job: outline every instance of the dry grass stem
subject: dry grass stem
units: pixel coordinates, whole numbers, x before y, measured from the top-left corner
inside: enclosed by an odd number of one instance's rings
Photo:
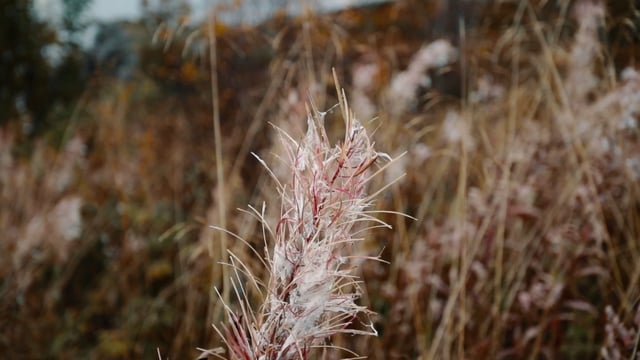
[[[309,111],[306,136],[298,142],[282,130],[278,129],[286,153],[283,157],[289,169],[288,179],[278,180],[270,169],[266,169],[274,178],[281,201],[281,216],[276,225],[263,224],[276,242],[267,258],[270,276],[263,305],[257,313],[252,312],[247,300],[242,303],[240,314],[227,309],[229,321],[224,330],[224,338],[233,359],[306,359],[314,348],[326,346],[325,341],[334,334],[377,335],[371,323],[353,326],[361,314],[367,315],[370,311],[357,303],[360,293],[358,279],[354,272],[354,243],[363,239],[355,237],[355,233],[364,231],[361,223],[377,220],[366,209],[371,206],[371,198],[366,191],[370,176],[370,169],[379,158],[389,158],[386,154],[376,152],[364,128],[355,118],[347,104],[346,97],[340,93],[340,106],[345,123],[345,134],[341,144],[332,147],[324,126],[325,112]],[[232,256],[232,263],[238,276],[234,284],[238,299],[248,299],[241,285],[239,272],[247,274],[247,268]],[[258,157],[259,162],[266,166],[265,162]]]

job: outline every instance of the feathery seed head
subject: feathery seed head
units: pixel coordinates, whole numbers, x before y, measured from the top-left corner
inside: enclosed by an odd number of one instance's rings
[[[306,359],[311,349],[336,333],[376,334],[374,329],[364,331],[347,328],[359,313],[368,311],[355,303],[359,296],[357,283],[348,263],[355,240],[352,229],[356,223],[369,220],[363,213],[369,201],[365,190],[369,175],[368,170],[379,155],[374,149],[363,126],[354,118],[342,93],[340,103],[346,126],[343,143],[332,147],[329,142],[324,127],[324,113],[316,112],[308,116],[308,130],[300,143],[283,133],[290,172],[288,182],[278,183],[282,204],[282,215],[274,231],[275,241],[272,258],[268,260],[271,275],[264,304],[254,322],[230,314],[225,339],[233,358],[270,359]]]

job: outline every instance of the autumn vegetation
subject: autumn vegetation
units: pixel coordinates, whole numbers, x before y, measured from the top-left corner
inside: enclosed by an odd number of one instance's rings
[[[364,356],[373,359],[636,359],[640,342],[640,73],[637,67],[640,18],[632,2],[563,1],[427,2],[407,0],[327,14],[304,13],[291,18],[282,13],[257,26],[235,26],[212,20],[193,28],[183,24],[186,18],[162,19],[148,28],[128,24],[143,41],[137,48],[141,64],[130,81],[95,73],[76,102],[34,136],[26,134],[18,115],[0,122],[0,252],[0,354],[8,358],[164,358],[331,359]],[[326,272],[311,271],[322,263]]]

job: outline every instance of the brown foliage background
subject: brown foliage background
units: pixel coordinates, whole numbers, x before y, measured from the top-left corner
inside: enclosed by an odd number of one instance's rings
[[[374,132],[378,149],[393,154],[409,152],[388,171],[387,181],[404,172],[406,176],[384,193],[376,208],[394,210],[416,217],[417,221],[390,215],[383,217],[395,230],[370,231],[361,251],[368,255],[378,254],[389,263],[363,262],[362,273],[366,295],[360,302],[376,312],[377,337],[336,337],[331,342],[375,359],[628,358],[637,352],[639,331],[640,227],[640,150],[638,127],[640,76],[633,66],[638,54],[637,16],[631,2],[579,3],[561,1],[476,3],[404,1],[322,15],[306,14],[292,18],[280,14],[258,27],[235,27],[219,23],[215,28],[223,161],[215,163],[209,53],[188,50],[206,48],[207,25],[178,33],[166,26],[150,43],[156,29],[143,34],[142,67],[133,82],[95,78],[65,122],[36,139],[24,138],[16,121],[0,127],[0,223],[3,229],[0,251],[0,353],[9,358],[153,358],[193,358],[199,354],[195,347],[215,348],[221,343],[210,325],[223,322],[221,303],[212,288],[225,286],[220,233],[208,228],[209,223],[226,227],[261,250],[264,244],[258,223],[234,209],[267,203],[267,214],[278,217],[276,194],[264,171],[249,154],[255,152],[268,159],[279,151],[269,121],[297,136],[303,133],[306,101],[311,97],[321,110],[336,104],[330,69],[335,68],[360,119]],[[450,39],[460,54],[456,61],[421,74],[421,86],[409,92],[409,101],[402,107],[390,84],[410,66],[421,46],[441,37]],[[244,244],[227,239],[228,247],[259,276],[267,275]],[[340,119],[331,112],[327,119],[331,134],[339,134]],[[331,359],[349,355],[328,349],[317,356]],[[224,186],[216,177],[216,167],[224,170]],[[458,28],[457,14],[463,14],[464,32]],[[219,224],[219,213],[226,213],[227,224]]]

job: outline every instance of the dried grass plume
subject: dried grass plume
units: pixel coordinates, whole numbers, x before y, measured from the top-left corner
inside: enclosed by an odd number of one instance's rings
[[[251,310],[241,280],[249,269],[232,260],[236,273],[233,286],[241,302],[241,312],[235,312],[227,307],[228,323],[221,332],[232,359],[306,359],[315,348],[329,346],[325,342],[331,336],[340,333],[364,335],[378,335],[372,325],[350,326],[369,311],[356,302],[360,295],[357,277],[354,273],[354,258],[368,258],[353,253],[354,244],[363,239],[356,237],[367,228],[358,224],[374,221],[376,226],[389,226],[371,216],[371,212],[365,211],[371,204],[372,198],[366,191],[369,180],[375,175],[370,170],[378,158],[390,158],[385,154],[376,152],[364,128],[354,117],[348,106],[344,92],[339,91],[341,113],[345,121],[345,134],[341,144],[331,147],[324,125],[324,114],[314,109],[309,111],[307,133],[299,142],[278,128],[286,153],[283,157],[289,168],[289,179],[280,182],[262,160],[258,159],[275,179],[281,200],[281,217],[275,226],[267,224],[263,213],[254,209],[254,214],[260,218],[267,233],[275,242],[265,257],[270,276],[261,308],[255,312]]]

